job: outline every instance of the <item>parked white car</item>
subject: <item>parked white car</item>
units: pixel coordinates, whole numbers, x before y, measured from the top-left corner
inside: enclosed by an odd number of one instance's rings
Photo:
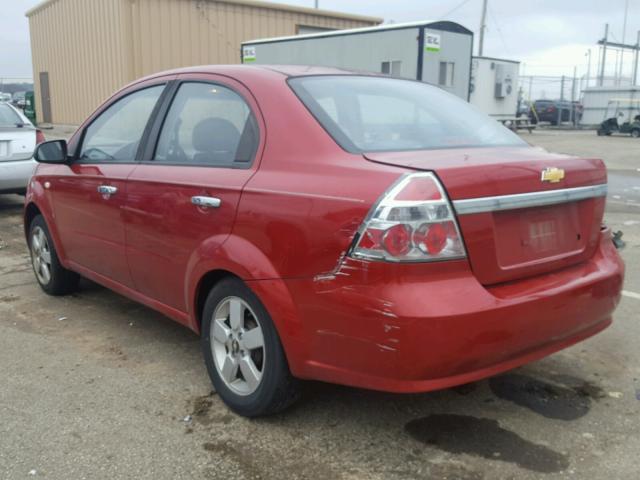
[[[0,101],[0,194],[7,193],[24,193],[29,180],[37,164],[32,158],[36,145],[45,141],[43,133],[35,128],[31,122],[17,109],[8,103]]]

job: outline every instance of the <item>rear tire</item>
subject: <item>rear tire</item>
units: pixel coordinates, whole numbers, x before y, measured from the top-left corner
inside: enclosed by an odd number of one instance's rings
[[[80,276],[76,273],[64,268],[60,262],[49,231],[45,221],[42,215],[37,215],[30,224],[29,231],[29,247],[31,255],[32,266],[37,280],[43,291],[50,295],[57,296],[65,295],[71,293],[77,289]]]
[[[640,138],[640,129],[633,129],[631,132],[631,137],[636,138]]]
[[[201,334],[203,355],[207,369],[215,389],[227,406],[239,415],[253,417],[273,414],[284,410],[298,398],[298,381],[292,376],[277,332],[269,314],[255,294],[238,278],[228,278],[221,281],[210,291],[203,310]]]

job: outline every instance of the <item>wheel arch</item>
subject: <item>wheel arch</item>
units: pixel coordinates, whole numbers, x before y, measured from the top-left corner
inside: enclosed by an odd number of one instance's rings
[[[24,225],[23,223],[25,237],[28,241],[30,226],[36,216],[42,215],[42,213],[38,206],[33,202],[29,202],[26,206],[24,210]]]
[[[262,303],[272,319],[281,341],[291,370],[294,374],[301,371],[307,345],[306,334],[293,299],[284,281],[266,256],[254,244],[240,237],[232,235],[213,252],[208,252],[207,256],[198,255],[189,263],[195,266],[189,270],[186,285],[191,312],[189,316],[190,328],[200,334],[204,304],[211,289],[225,278],[234,277],[243,281]]]
[[[195,292],[195,296],[193,304],[194,312],[194,321],[197,328],[197,332],[201,332],[202,320],[202,315],[207,297],[212,289],[221,281],[227,278],[239,278],[238,276],[227,270],[221,269],[216,269],[208,272],[202,276],[197,284]]]

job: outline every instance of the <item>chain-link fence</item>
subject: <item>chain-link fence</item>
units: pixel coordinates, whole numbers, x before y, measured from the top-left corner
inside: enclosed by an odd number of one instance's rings
[[[566,124],[583,125],[585,89],[599,87],[603,91],[602,95],[608,95],[613,98],[625,95],[624,91],[633,88],[632,78],[608,76],[603,78],[598,76],[568,76],[520,75],[518,89],[519,97],[519,114],[528,115],[533,122],[547,122],[553,125]],[[594,124],[594,112],[590,113],[587,124]],[[605,112],[597,112],[596,117],[603,116]]]

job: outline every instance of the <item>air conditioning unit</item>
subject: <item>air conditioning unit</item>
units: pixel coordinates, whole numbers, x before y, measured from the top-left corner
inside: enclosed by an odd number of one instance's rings
[[[495,64],[495,81],[494,94],[495,98],[503,98],[512,93],[513,88],[511,75],[506,72],[505,65]]]

